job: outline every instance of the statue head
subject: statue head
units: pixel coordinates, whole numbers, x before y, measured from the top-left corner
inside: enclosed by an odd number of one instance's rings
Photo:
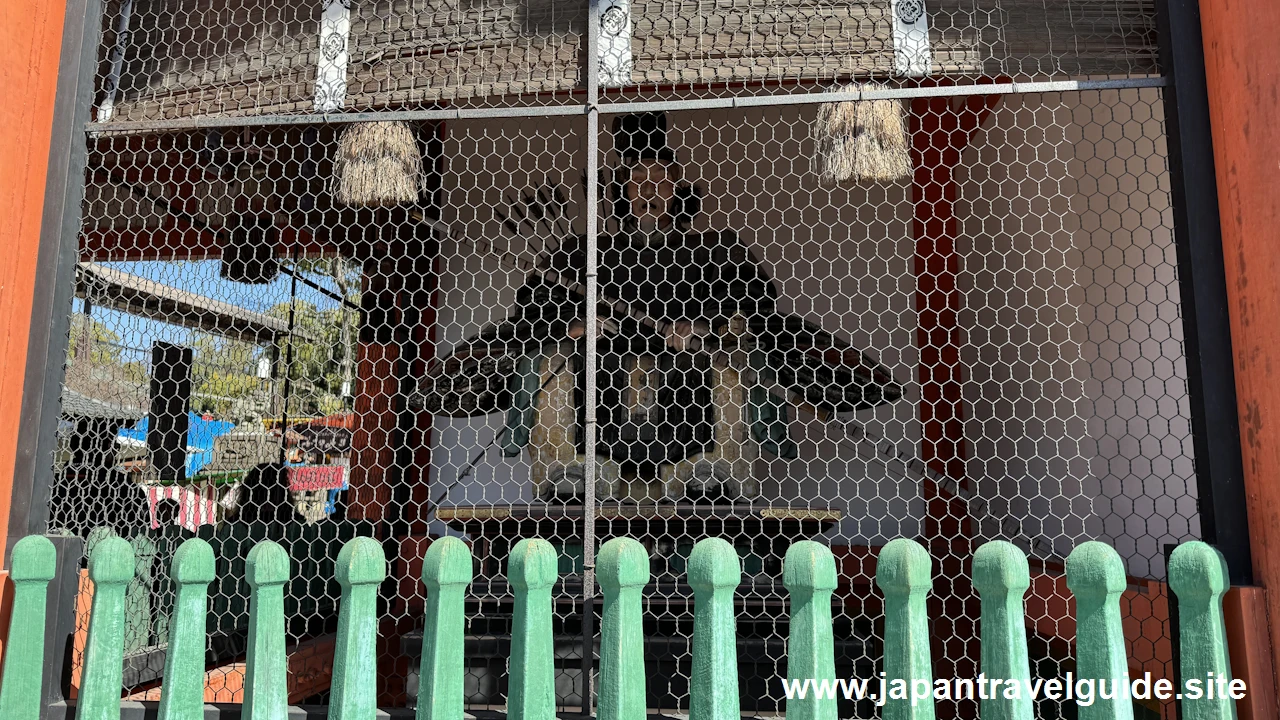
[[[680,174],[678,165],[657,160],[640,160],[622,170],[626,173],[622,179],[624,196],[631,217],[641,231],[646,232],[668,228],[673,222],[671,210]]]
[[[638,230],[647,235],[660,231],[688,229],[700,207],[700,192],[691,184],[684,181],[682,169],[666,140],[667,122],[663,113],[641,113],[616,117],[613,123],[615,146],[621,161],[615,170],[611,190],[615,215],[624,230]]]

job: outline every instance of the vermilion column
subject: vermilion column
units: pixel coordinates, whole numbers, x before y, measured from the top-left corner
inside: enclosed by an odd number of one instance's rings
[[[912,102],[913,232],[916,244],[913,269],[916,278],[917,344],[920,354],[918,371],[921,393],[922,459],[935,471],[972,490],[965,471],[966,451],[960,354],[965,340],[958,321],[963,299],[957,281],[961,260],[956,250],[958,226],[955,210],[957,191],[954,175],[964,149],[1000,96],[981,96],[957,102],[946,97],[918,99]],[[926,504],[924,535],[932,556],[940,563],[941,576],[932,595],[935,677],[977,677],[979,652],[977,620],[981,609],[969,579],[969,559],[974,531],[965,503],[929,481],[922,488]],[[939,705],[939,716],[976,717],[977,706],[974,702],[945,703]]]
[[[396,459],[397,397],[401,346],[396,340],[399,321],[398,296],[403,279],[396,259],[375,259],[365,262],[362,301],[365,307],[356,356],[355,429],[353,433],[347,516],[352,520],[382,521],[391,499]]]
[[[20,413],[45,187],[53,119],[54,100],[66,3],[52,0],[33,0],[22,3],[0,3],[0,85],[15,102],[5,102],[0,110],[0,236],[4,239],[0,259],[0,556],[7,542],[13,476],[19,425],[13,421]],[[8,628],[9,594],[6,581],[0,579],[0,654]]]
[[[1265,588],[1272,668],[1280,668],[1280,496],[1280,323],[1280,220],[1280,41],[1280,4],[1272,0],[1200,0],[1200,9],[1231,330],[1252,557],[1255,582]],[[1233,640],[1245,645],[1258,640],[1257,629],[1246,628]]]

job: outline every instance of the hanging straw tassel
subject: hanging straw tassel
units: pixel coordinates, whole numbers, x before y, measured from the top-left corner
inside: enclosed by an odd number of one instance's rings
[[[338,204],[353,206],[384,206],[417,202],[423,185],[424,175],[422,160],[414,131],[407,123],[400,121],[380,121],[353,124],[344,131],[339,139],[334,171],[335,175],[334,198]]]
[[[813,168],[824,184],[833,185],[864,182],[891,182],[911,176],[911,164],[905,115],[902,103],[896,100],[862,100],[820,104],[813,131],[814,149]],[[868,86],[855,85],[832,90],[838,93],[862,89]]]

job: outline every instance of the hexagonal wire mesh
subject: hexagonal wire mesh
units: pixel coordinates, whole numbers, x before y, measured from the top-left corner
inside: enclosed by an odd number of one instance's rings
[[[1084,537],[1115,544],[1135,579],[1163,577],[1163,545],[1199,536],[1161,95],[1147,3],[1040,2],[676,3],[601,1],[595,16],[581,3],[248,3],[118,0],[107,5],[89,159],[50,528],[97,539],[111,532],[131,539],[140,559],[130,598],[126,686],[131,697],[155,697],[173,595],[167,569],[177,543],[194,534],[214,542],[220,561],[209,621],[209,700],[239,701],[247,614],[243,556],[262,537],[286,543],[295,564],[288,604],[292,702],[323,701],[338,594],[331,567],[340,543],[357,534],[382,539],[393,569],[380,603],[380,703],[412,703],[424,597],[416,579],[429,537],[455,532],[471,540],[477,573],[468,598],[467,691],[470,708],[503,707],[512,599],[504,579],[506,551],[521,537],[544,536],[561,552],[562,582],[555,588],[557,702],[567,710],[583,703],[583,643],[597,542],[622,533],[642,539],[654,559],[646,625],[650,707],[673,713],[688,707],[693,596],[682,577],[692,543],[711,534],[731,540],[742,555],[745,581],[738,595],[743,709],[763,715],[784,707],[786,601],[779,570],[788,543],[818,537],[838,553],[837,673],[874,676],[881,609],[871,586],[876,548],[896,536],[920,538],[937,560],[933,611],[938,677],[977,675],[976,598],[963,563],[983,539],[1009,538],[1032,551],[1038,587],[1030,606],[1036,672],[1053,676],[1070,667],[1061,558]],[[1135,663],[1168,677],[1168,636],[1160,632],[1135,642]],[[1127,608],[1132,617],[1159,617],[1160,584],[1148,581]],[[1019,90],[1008,82],[1083,79],[1107,80]],[[875,712],[847,704],[842,717]]]

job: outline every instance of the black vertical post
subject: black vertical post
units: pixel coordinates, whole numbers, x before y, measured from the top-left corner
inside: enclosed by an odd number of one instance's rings
[[[1174,702],[1174,720],[1180,720],[1183,716],[1182,710],[1181,689],[1183,685],[1183,679],[1181,673],[1181,653],[1179,629],[1180,620],[1177,596],[1166,583],[1164,590],[1167,595],[1166,599],[1168,606],[1168,626],[1165,631],[1170,640],[1172,657],[1170,670],[1173,684],[1177,689]],[[1177,548],[1178,544],[1165,544],[1163,548],[1165,567],[1168,567],[1173,551]]]
[[[1157,5],[1161,65],[1169,81],[1164,93],[1175,238],[1179,275],[1201,531],[1204,540],[1216,546],[1226,558],[1232,584],[1247,585],[1253,582],[1228,304],[1198,0],[1161,0]]]
[[[48,717],[52,706],[64,701],[70,684],[71,672],[70,662],[72,645],[76,626],[76,607],[79,589],[80,571],[80,562],[84,552],[84,540],[79,537],[67,537],[49,536],[56,549],[55,575],[48,587],[42,689],[41,720]]]
[[[150,408],[147,442],[149,454],[149,469],[156,480],[177,481],[185,478],[187,437],[189,428],[188,408],[192,390],[190,375],[192,360],[192,349],[164,342],[155,342],[152,347],[150,393]]]

